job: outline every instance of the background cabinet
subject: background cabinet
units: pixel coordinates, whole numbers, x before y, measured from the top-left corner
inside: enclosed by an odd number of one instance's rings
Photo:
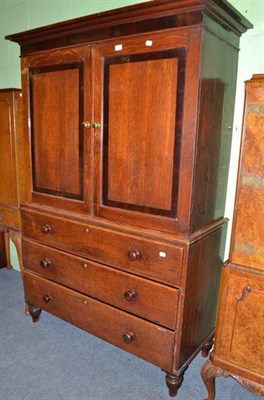
[[[166,372],[166,382],[173,397],[182,383],[185,369],[200,350],[209,351],[214,333],[217,298],[227,222],[223,216],[230,149],[239,37],[251,24],[224,2],[195,2],[158,0],[9,36],[21,45],[23,89],[31,139],[32,185],[32,201],[23,205],[22,219],[25,272],[24,277],[25,299],[35,322],[43,309],[67,321],[157,365]]]
[[[30,179],[30,175],[28,151],[28,141],[23,128],[23,116],[22,93],[20,89],[2,89],[0,92],[0,147],[1,151],[0,158],[0,169],[1,173],[0,186],[0,211],[1,253],[1,265],[11,269],[9,242],[9,236],[15,244],[17,249],[20,265],[22,265],[21,244],[21,238],[20,203],[28,199],[30,192],[29,185]]]
[[[264,365],[263,361],[264,347],[263,327],[264,319],[264,276],[263,272],[264,248],[262,220],[263,220],[263,160],[264,150],[263,146],[264,118],[264,75],[253,75],[252,79],[246,82],[246,92],[240,165],[237,193],[236,197],[234,223],[232,234],[232,244],[230,252],[230,260],[223,269],[223,274],[215,346],[214,351],[202,370],[202,376],[208,389],[209,395],[208,399],[213,400],[215,396],[214,379],[219,376],[231,376],[252,393],[259,396],[264,395]]]

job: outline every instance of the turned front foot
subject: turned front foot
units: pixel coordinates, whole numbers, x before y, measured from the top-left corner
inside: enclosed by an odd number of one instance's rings
[[[213,346],[214,341],[214,337],[213,337],[207,341],[203,347],[201,352],[201,356],[204,358],[207,358]]]
[[[38,322],[39,321],[39,317],[41,313],[42,310],[39,308],[35,306],[29,304],[28,307],[28,311],[31,316],[34,323]]]
[[[177,394],[178,390],[181,386],[183,381],[183,373],[180,375],[179,376],[168,373],[167,373],[165,378],[167,386],[169,389],[169,394],[171,397],[175,397]]]

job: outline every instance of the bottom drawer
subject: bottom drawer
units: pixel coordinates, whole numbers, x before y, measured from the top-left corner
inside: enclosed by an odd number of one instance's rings
[[[173,354],[175,334],[171,331],[114,308],[75,291],[42,278],[30,273],[24,272],[24,279],[25,299],[27,303],[38,307],[68,322],[113,344],[146,360],[157,365],[166,371],[170,372],[172,368]]]

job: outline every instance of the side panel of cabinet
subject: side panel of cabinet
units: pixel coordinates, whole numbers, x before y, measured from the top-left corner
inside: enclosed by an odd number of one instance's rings
[[[221,27],[214,21],[207,17],[210,31],[205,31],[203,41],[203,61],[201,71],[200,101],[198,114],[199,118],[198,133],[198,138],[196,150],[196,162],[193,197],[191,224],[191,230],[194,232],[206,226],[216,220],[224,216],[227,184],[229,166],[232,132],[233,117],[238,55],[238,48],[235,47],[235,43],[231,43],[232,35],[230,32],[227,36],[225,29]]]
[[[30,119],[32,174],[33,199],[48,204],[75,210],[82,210],[89,206],[92,189],[92,159],[90,130],[85,128],[82,123],[91,118],[91,90],[90,47],[60,50],[38,55],[30,56],[23,60],[23,75],[26,82],[27,96]]]
[[[260,275],[256,276],[252,274],[243,272],[241,269],[237,270],[225,267],[223,273],[223,284],[221,290],[220,305],[216,337],[216,344],[215,353],[219,359],[231,364],[240,369],[245,366],[248,372],[257,375],[263,375],[264,371],[263,367],[264,341],[263,334],[264,312],[263,306],[264,302],[264,277]]]
[[[189,251],[188,264],[185,279],[184,290],[185,294],[181,312],[184,317],[182,322],[181,335],[179,335],[179,358],[176,362],[176,369],[181,368],[195,352],[204,342],[215,329],[217,304],[221,270],[224,255],[224,251],[226,236],[227,222],[209,234],[190,246]]]
[[[187,175],[192,173],[192,159],[194,148],[196,104],[198,84],[196,73],[191,75],[193,65],[199,70],[199,32],[195,38],[197,47],[192,49],[187,32],[174,32],[170,34],[154,34],[149,37],[143,35],[135,38],[109,42],[95,47],[94,56],[95,86],[95,120],[101,123],[101,129],[94,129],[96,162],[96,195],[97,215],[107,218],[144,226],[174,231],[180,218],[182,227],[188,218],[188,206],[192,179],[187,179]],[[187,118],[194,121],[187,140],[183,133],[187,126]],[[191,107],[187,100],[191,87],[193,103]],[[191,145],[188,139],[193,138]],[[185,156],[188,162],[185,166]]]
[[[0,186],[0,203],[3,205],[18,206],[17,179],[17,175],[16,167],[17,163],[15,145],[16,147],[15,126],[15,111],[14,107],[16,106],[13,91],[2,91],[0,94],[0,147],[1,151],[0,156],[0,169],[1,173]]]
[[[264,191],[264,88],[264,74],[262,75],[255,75],[254,79],[246,83],[246,94],[242,143],[239,178],[237,192],[232,244],[230,257],[232,262],[254,268],[264,270],[264,240],[263,229],[264,209],[263,205]]]

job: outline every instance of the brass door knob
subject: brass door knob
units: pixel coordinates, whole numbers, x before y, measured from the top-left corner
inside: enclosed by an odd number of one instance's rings
[[[130,332],[127,332],[123,334],[122,337],[124,342],[128,344],[129,344],[133,341],[134,337],[134,334]]]
[[[90,128],[91,126],[90,122],[88,121],[84,121],[83,123],[82,121],[82,126],[85,128]]]
[[[137,296],[137,294],[135,290],[129,289],[131,290],[127,290],[124,294],[125,299],[130,302],[133,301],[135,301]]]
[[[94,129],[100,128],[101,126],[102,125],[98,122],[94,122],[92,125]]]

